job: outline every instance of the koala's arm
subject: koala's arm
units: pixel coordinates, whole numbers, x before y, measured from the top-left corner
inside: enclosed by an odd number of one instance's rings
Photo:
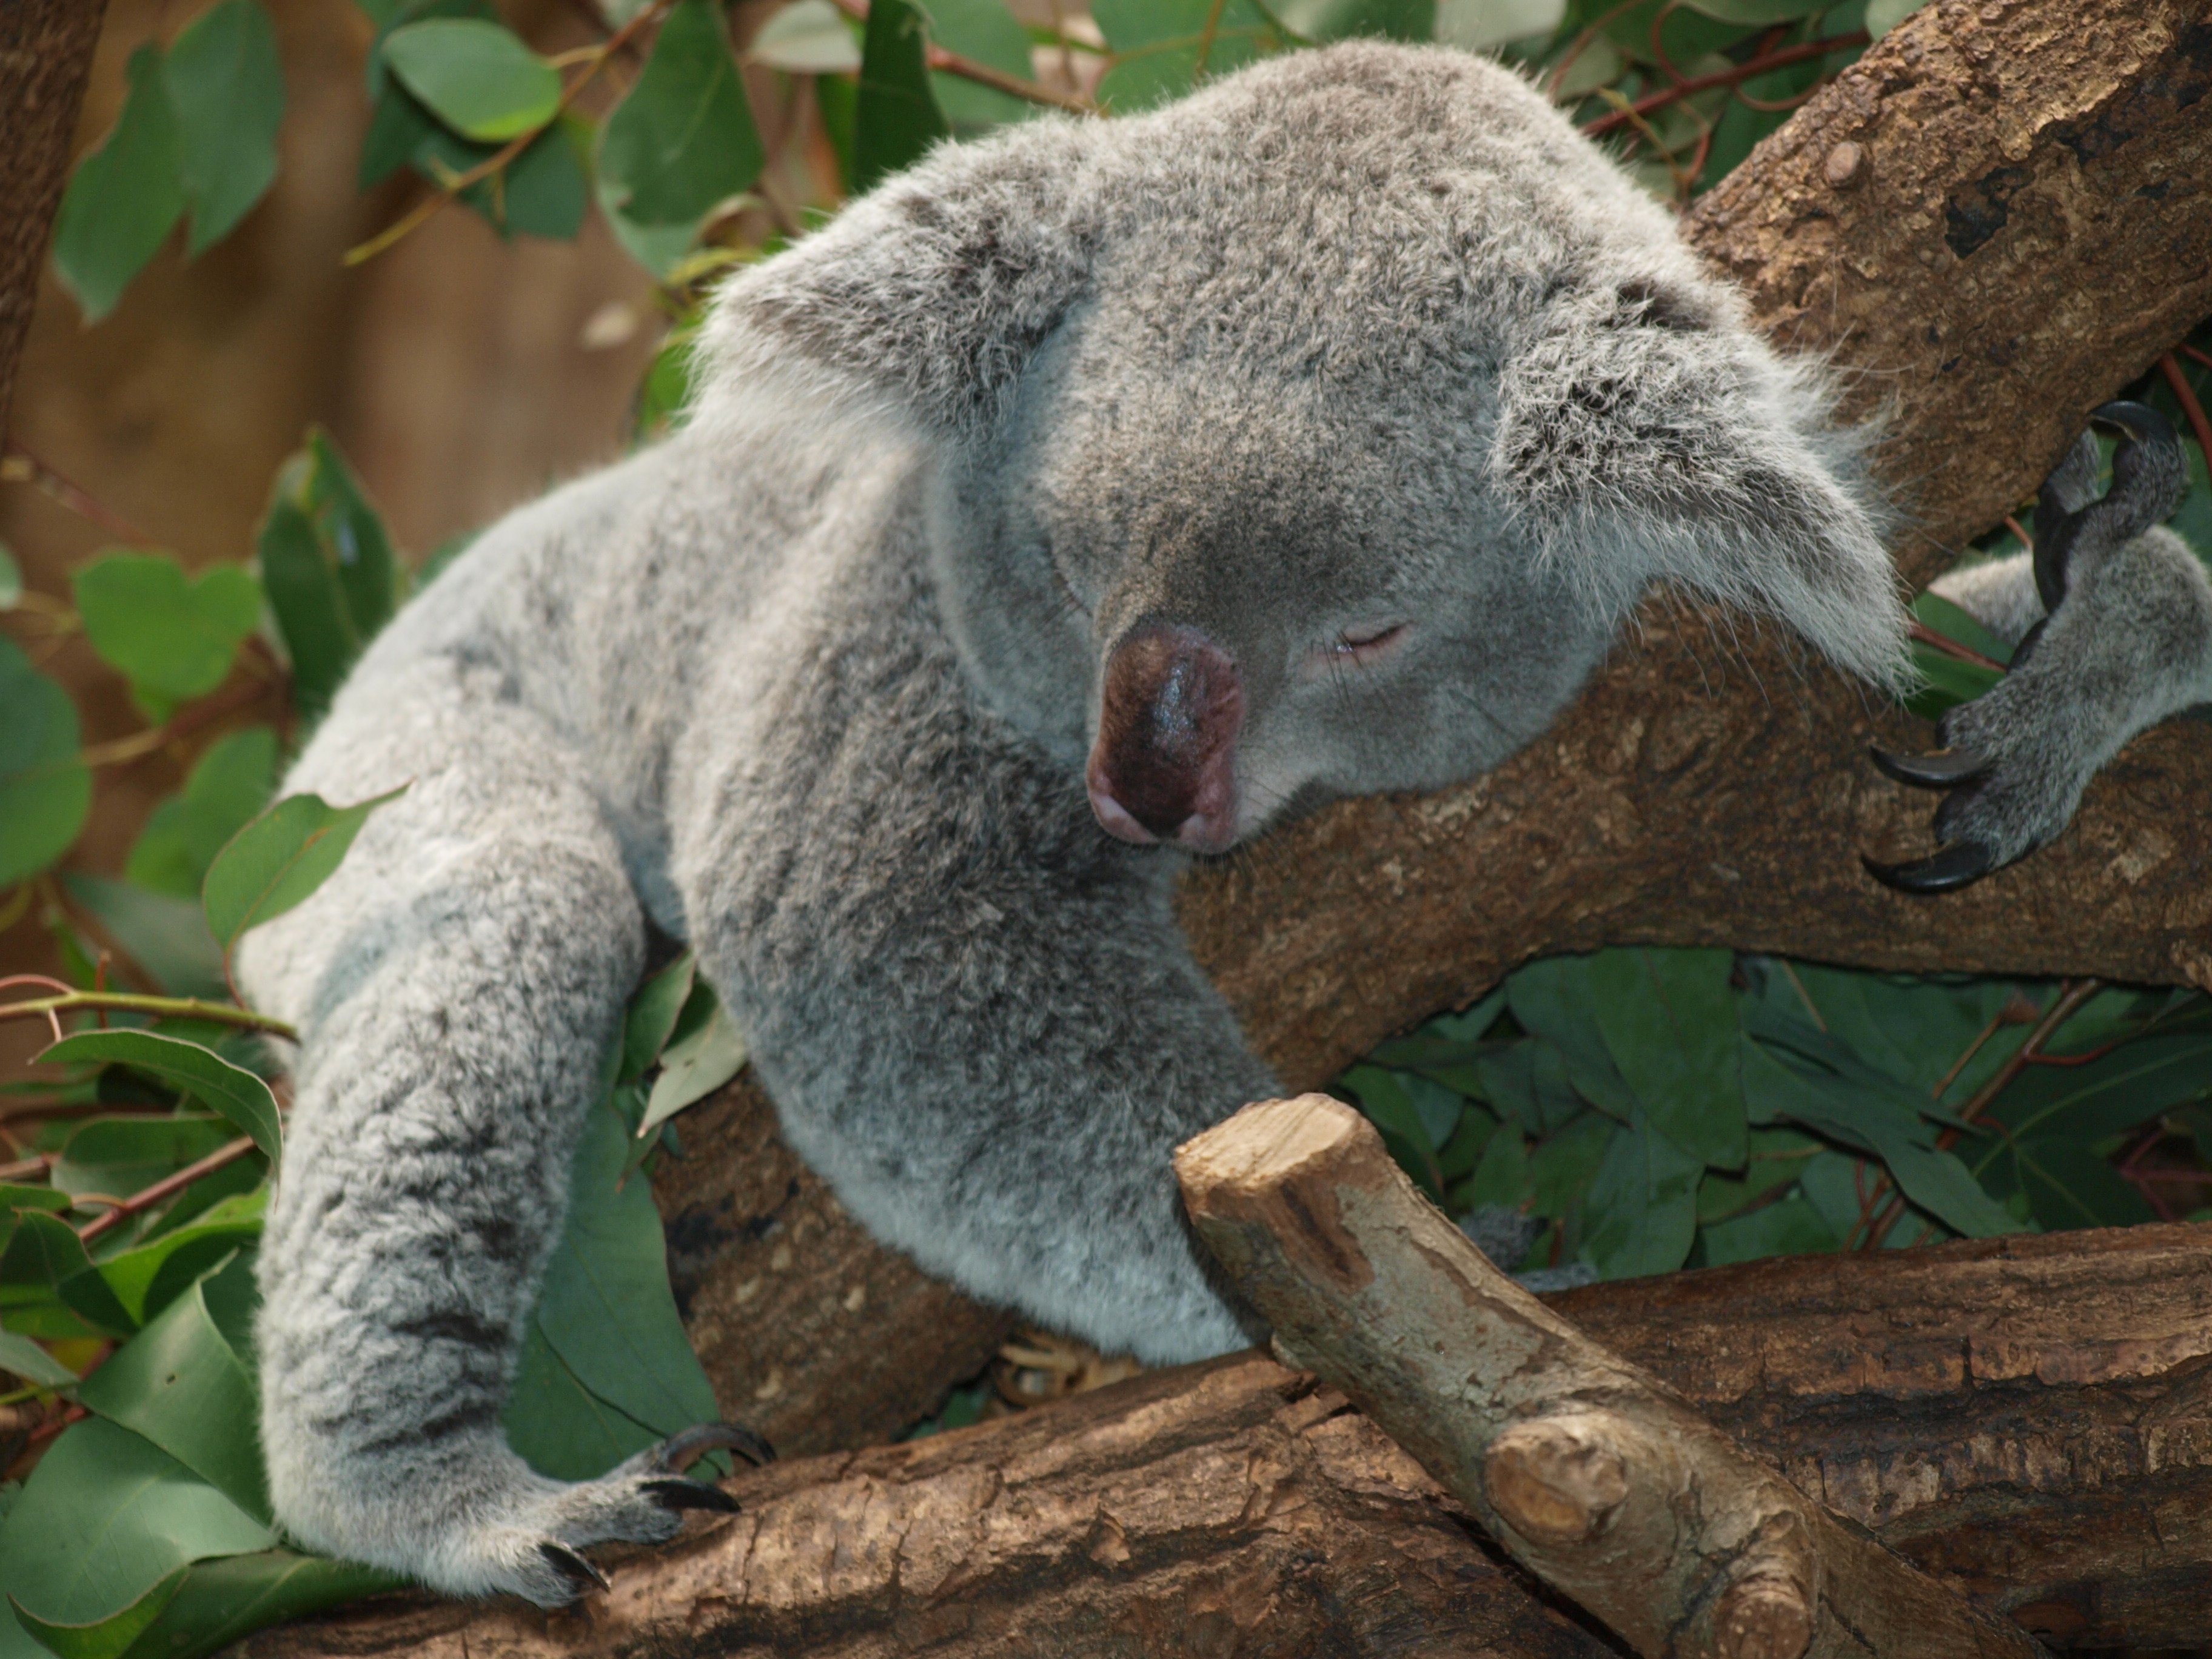
[[[611,837],[577,779],[581,769],[541,720],[500,693],[498,672],[435,653],[393,672],[358,676],[287,785],[350,802],[410,781],[407,793],[372,817],[341,867],[307,903],[248,937],[240,966],[251,997],[300,1028],[295,1098],[258,1263],[262,1435],[276,1519],[303,1545],[401,1571],[447,1593],[515,1592],[547,1605],[571,1600],[592,1573],[573,1549],[603,1539],[659,1540],[678,1529],[674,1502],[709,1503],[647,1458],[580,1486],[539,1478],[507,1447],[499,1423],[540,1272],[558,1237],[578,1128],[642,957],[644,925]]]
[[[2136,733],[2191,707],[2212,702],[2212,577],[2180,536],[2154,522],[2173,509],[2185,478],[2174,434],[2145,427],[2109,497],[2095,500],[2098,448],[2085,433],[2045,485],[2038,532],[2063,547],[2054,572],[2050,546],[2039,582],[2035,556],[2027,552],[1950,572],[1931,586],[2018,648],[2006,678],[1982,696],[1943,715],[1938,738],[1950,754],[1918,760],[1882,755],[1885,769],[1909,782],[1955,787],[1936,815],[1936,835],[1948,846],[1923,869],[1905,871],[1903,885],[1938,888],[2015,860],[2057,836],[2070,821],[2090,779]],[[2045,589],[2063,592],[2057,609],[2045,613]],[[2150,414],[2130,405],[2111,405],[2133,420]],[[1900,872],[1877,866],[1887,879]]]
[[[723,778],[678,845],[677,869],[700,963],[732,1007],[793,1146],[868,1231],[968,1290],[1112,1351],[1178,1362],[1248,1345],[1256,1332],[1224,1302],[1187,1230],[1170,1160],[1178,1143],[1279,1087],[1246,1045],[1227,1006],[1193,961],[1169,903],[1175,855],[1110,842],[1092,820],[1079,779],[1029,755],[968,706],[949,659],[886,672],[870,690],[810,686],[718,769]]]

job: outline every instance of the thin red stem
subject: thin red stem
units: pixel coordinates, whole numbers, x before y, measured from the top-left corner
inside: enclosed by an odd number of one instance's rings
[[[1765,72],[1869,43],[1869,35],[1863,30],[1783,48],[1753,58],[1730,69],[1686,80],[1586,123],[1582,129],[1589,137],[1601,136],[1695,94],[1717,88],[1734,86]]]
[[[88,1243],[132,1215],[143,1212],[207,1176],[236,1162],[254,1151],[255,1144],[250,1137],[242,1137],[117,1204],[115,1207],[78,1230],[80,1241]]]
[[[2212,469],[2212,421],[2208,421],[2206,411],[2189,384],[2172,353],[2169,352],[2160,357],[2160,368],[2185,414],[2208,469]]]

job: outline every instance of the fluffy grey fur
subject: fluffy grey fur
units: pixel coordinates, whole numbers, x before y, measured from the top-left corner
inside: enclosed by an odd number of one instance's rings
[[[1513,75],[1450,51],[1359,44],[1272,61],[1141,119],[1034,123],[932,157],[723,291],[706,335],[696,417],[667,442],[524,508],[491,530],[375,641],[286,786],[352,801],[413,779],[316,897],[248,940],[245,985],[304,1033],[291,1139],[262,1257],[264,1435],[276,1513],[296,1538],[459,1591],[566,1600],[578,1581],[544,1546],[666,1537],[676,1526],[635,1469],[569,1487],[531,1474],[496,1425],[536,1278],[556,1238],[575,1127],[653,924],[690,945],[750,1043],[792,1142],[872,1231],[975,1294],[1149,1360],[1187,1360],[1251,1340],[1190,1249],[1167,1164],[1175,1144],[1275,1085],[1188,954],[1168,902],[1177,854],[1109,838],[1085,800],[1108,665],[1133,633],[1170,624],[1236,668],[1234,832],[1334,793],[1441,785],[1494,766],[1541,731],[1601,657],[1623,614],[1661,578],[1784,620],[1835,660],[1884,685],[1904,680],[1905,624],[1873,500],[1808,372],[1778,360],[1675,240],[1671,222]]]

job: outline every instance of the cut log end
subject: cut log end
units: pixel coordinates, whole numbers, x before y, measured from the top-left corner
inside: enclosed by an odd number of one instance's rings
[[[1497,1437],[1488,1449],[1484,1469],[1485,1494],[1498,1516],[1531,1542],[1577,1544],[1596,1536],[1628,1495],[1627,1462],[1596,1416],[1561,1416],[1517,1423]]]
[[[1798,1584],[1785,1577],[1762,1575],[1737,1582],[1724,1595],[1715,1616],[1715,1650],[1718,1659],[1801,1659],[1810,1645],[1814,1628],[1814,1613]]]
[[[1316,1093],[1250,1103],[1221,1123],[1184,1143],[1175,1153],[1175,1170],[1193,1212],[1274,1193],[1285,1183],[1322,1176],[1334,1181],[1354,1176],[1373,1164],[1374,1138],[1361,1133],[1364,1121],[1348,1106],[1329,1096]]]

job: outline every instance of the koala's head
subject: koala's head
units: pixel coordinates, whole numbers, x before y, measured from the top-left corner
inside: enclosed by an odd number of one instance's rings
[[[1485,61],[1441,49],[1360,44],[1272,60],[1155,114],[1120,121],[1042,120],[930,156],[806,242],[729,285],[709,328],[703,414],[775,386],[790,418],[890,422],[930,453],[931,547],[946,622],[969,673],[990,704],[1083,772],[1099,823],[1115,836],[1222,849],[1292,804],[1331,794],[1438,785],[1492,766],[1533,738],[1571,696],[1647,586],[1662,578],[1785,620],[1844,665],[1886,684],[1902,678],[1905,617],[1851,443],[1827,430],[1819,382],[1771,355],[1675,239],[1672,222],[1519,79]]]

